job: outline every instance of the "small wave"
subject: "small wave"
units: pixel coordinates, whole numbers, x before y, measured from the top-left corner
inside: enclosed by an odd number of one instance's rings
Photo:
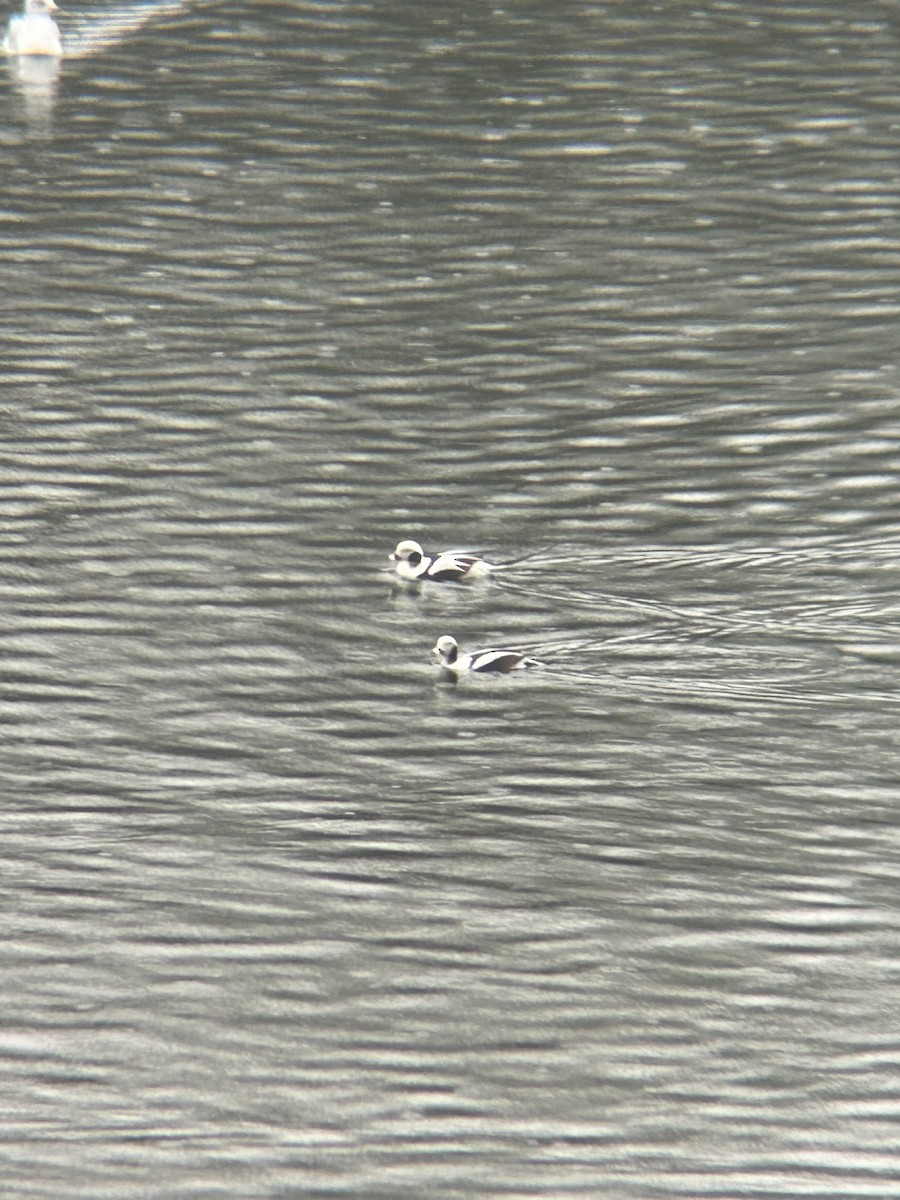
[[[141,3],[113,6],[101,13],[81,14],[60,21],[63,39],[64,60],[81,59],[97,54],[119,42],[149,22],[178,13],[190,7],[196,7],[183,0],[162,0],[156,3]]]

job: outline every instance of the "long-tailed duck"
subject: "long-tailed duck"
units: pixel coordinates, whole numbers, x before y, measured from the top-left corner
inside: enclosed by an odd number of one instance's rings
[[[460,654],[456,639],[449,635],[443,635],[438,640],[432,651],[440,658],[440,665],[449,671],[508,672],[540,665],[538,661],[517,650],[505,648],[490,648],[470,653]]]
[[[3,44],[4,51],[11,55],[46,56],[60,57],[62,53],[62,43],[59,29],[50,14],[59,8],[54,0],[25,0],[24,10],[22,14],[15,15],[10,19]]]
[[[410,581],[459,582],[479,580],[486,578],[494,568],[491,564],[469,552],[449,550],[433,556],[425,553],[421,545],[413,540],[405,540],[400,542],[389,558],[395,565],[396,572],[402,579]]]

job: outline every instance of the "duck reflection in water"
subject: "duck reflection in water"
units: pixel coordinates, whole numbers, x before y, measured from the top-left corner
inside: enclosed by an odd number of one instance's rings
[[[10,18],[2,48],[8,55],[10,73],[23,98],[29,127],[33,133],[46,135],[50,132],[52,113],[62,54],[62,44],[59,29],[51,14],[58,9],[55,0],[26,0],[24,12]]]

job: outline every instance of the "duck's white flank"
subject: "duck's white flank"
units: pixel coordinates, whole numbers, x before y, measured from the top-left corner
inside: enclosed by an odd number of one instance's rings
[[[541,665],[537,660],[518,650],[506,648],[488,648],[474,652],[461,654],[456,639],[449,635],[443,635],[438,639],[433,651],[439,659],[442,667],[451,671],[467,671],[507,673],[514,670],[524,669]]]
[[[54,0],[26,0],[23,13],[10,18],[2,48],[7,54],[19,56],[45,56],[60,57],[62,53],[62,43],[59,29],[50,14],[59,8]]]

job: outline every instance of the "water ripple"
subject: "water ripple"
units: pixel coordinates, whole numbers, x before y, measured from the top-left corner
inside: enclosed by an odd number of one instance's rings
[[[564,1],[540,10],[350,4],[254,5],[109,5],[59,14],[70,53],[41,84],[11,71],[0,161],[5,332],[0,367],[0,590],[2,629],[4,1187],[11,1197],[358,1196],[889,1194],[896,1168],[897,602],[895,33],[881,5],[713,6],[692,12]],[[385,556],[404,535],[437,547],[471,544],[508,567],[482,588],[397,588]],[[441,681],[430,647],[446,631],[468,646],[508,643],[539,651],[545,667],[516,677]]]

